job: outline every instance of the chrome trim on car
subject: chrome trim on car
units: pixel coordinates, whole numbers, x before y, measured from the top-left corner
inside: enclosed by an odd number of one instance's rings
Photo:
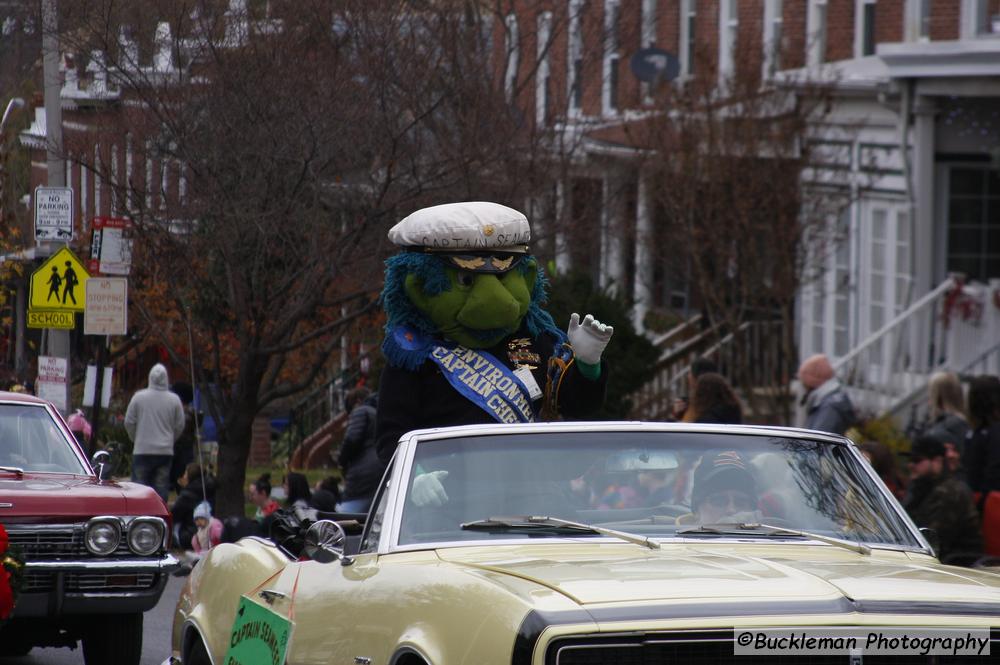
[[[171,572],[179,566],[179,562],[171,553],[166,553],[157,559],[139,558],[99,558],[68,560],[64,559],[49,561],[35,561],[29,560],[25,562],[25,571],[59,570],[63,571],[82,570],[101,570],[142,571],[149,570],[161,572]]]

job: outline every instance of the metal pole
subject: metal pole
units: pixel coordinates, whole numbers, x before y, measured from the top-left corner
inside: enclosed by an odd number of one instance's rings
[[[47,169],[46,178],[49,187],[66,187],[65,167],[63,155],[61,94],[62,80],[59,69],[60,51],[58,28],[58,0],[42,0],[42,46],[43,56],[44,102],[46,117]],[[64,414],[70,412],[69,389],[72,364],[69,331],[52,329],[48,335],[47,355],[64,358],[67,362],[67,370],[66,393],[63,400],[66,407]],[[55,250],[50,246],[36,247],[49,255]]]

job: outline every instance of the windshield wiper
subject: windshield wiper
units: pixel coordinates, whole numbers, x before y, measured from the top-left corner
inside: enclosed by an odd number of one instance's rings
[[[614,537],[624,541],[647,547],[651,549],[660,549],[661,545],[657,542],[646,537],[597,526],[546,516],[534,516],[526,515],[510,517],[494,517],[461,524],[462,530],[495,530],[540,529],[553,528],[584,532]]]
[[[871,548],[859,542],[854,542],[813,533],[806,531],[781,527],[760,523],[733,523],[731,524],[721,524],[717,526],[705,525],[677,531],[677,535],[705,534],[726,535],[757,535],[766,537],[773,536],[796,536],[815,540],[843,548],[865,555],[871,555]]]
[[[19,467],[7,466],[0,466],[0,472],[6,472],[13,473],[20,477],[23,477],[24,473],[23,469]]]

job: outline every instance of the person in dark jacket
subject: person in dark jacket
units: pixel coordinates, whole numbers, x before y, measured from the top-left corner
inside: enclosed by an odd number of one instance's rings
[[[345,406],[349,412],[349,416],[343,441],[336,460],[344,475],[344,486],[341,500],[337,507],[338,512],[357,513],[367,512],[386,467],[378,457],[376,446],[376,415],[377,396],[372,394],[367,388],[361,387],[350,390],[345,399]]]
[[[937,439],[924,435],[914,441],[911,449],[909,463],[911,478],[904,504],[905,509],[918,527],[929,527],[936,532],[939,542],[937,554],[941,562],[948,563],[949,559],[969,561],[974,561],[982,551],[980,518],[973,501],[971,492],[966,484],[949,471],[945,463],[945,448],[943,443]]]
[[[982,493],[983,501],[989,492],[1000,490],[1000,380],[995,376],[978,376],[969,381],[968,408],[973,428],[970,436],[967,440],[967,452],[966,469],[968,482],[973,491]]]
[[[858,420],[852,403],[845,390],[836,377],[828,358],[821,353],[808,358],[801,363],[798,372],[798,378],[806,392],[803,399],[806,415],[805,428],[842,435]]]

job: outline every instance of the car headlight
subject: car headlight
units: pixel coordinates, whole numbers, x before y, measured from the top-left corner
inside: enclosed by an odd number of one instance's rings
[[[129,527],[127,538],[129,548],[136,554],[145,556],[155,553],[162,544],[165,530],[162,521],[154,519],[138,519],[133,521]]]
[[[108,556],[116,550],[121,540],[121,523],[116,519],[103,518],[92,520],[88,525],[85,532],[85,547],[92,553],[99,556]]]

